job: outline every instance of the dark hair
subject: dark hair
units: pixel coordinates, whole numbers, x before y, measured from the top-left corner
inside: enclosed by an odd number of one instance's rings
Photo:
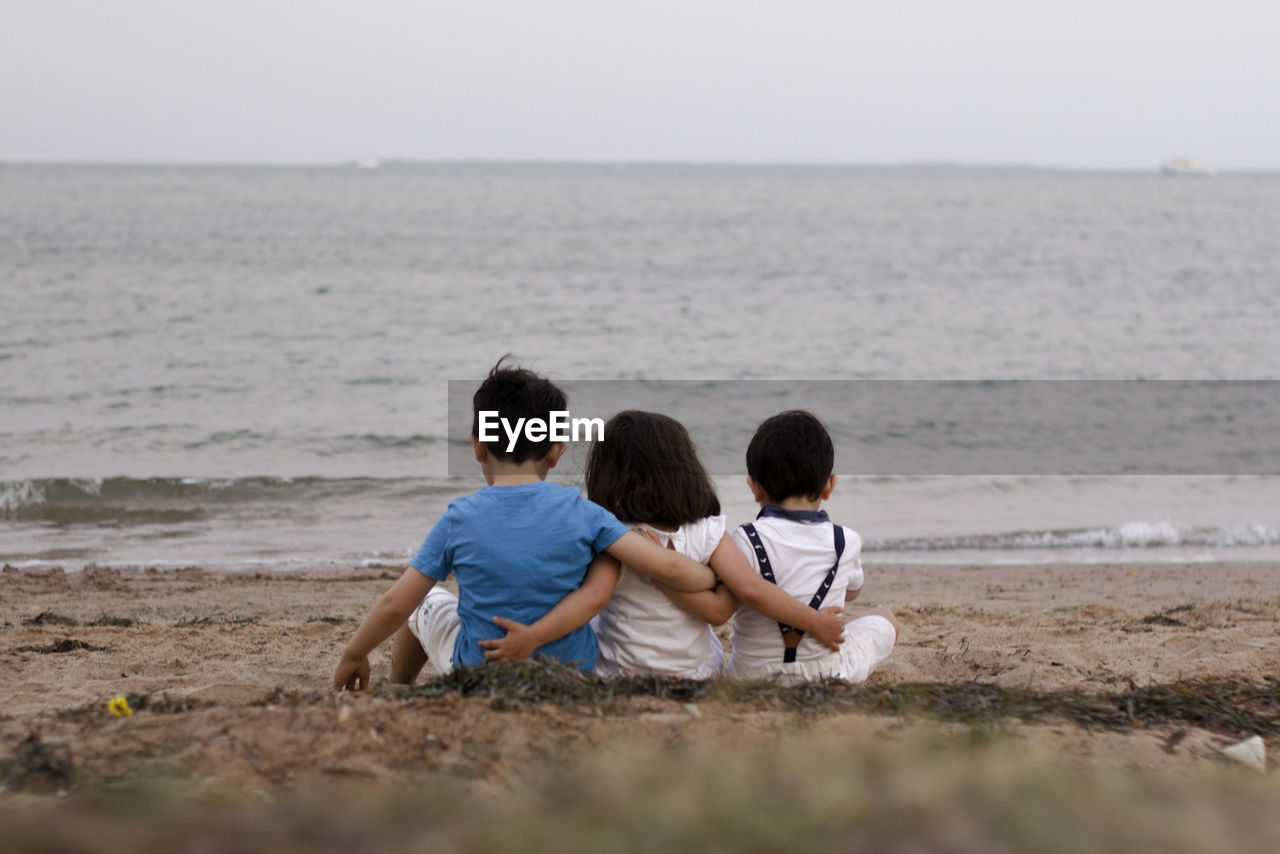
[[[627,410],[616,414],[605,423],[603,439],[592,444],[584,473],[588,497],[625,522],[677,526],[720,513],[720,505],[713,486],[699,459],[689,434],[679,422],[665,415],[637,410]]]
[[[792,410],[770,417],[759,426],[749,444],[746,454],[747,471],[752,480],[761,487],[770,501],[779,502],[794,496],[803,496],[811,501],[820,498],[834,467],[834,448],[829,434],[819,419],[808,411]]]
[[[551,411],[567,411],[567,398],[564,392],[547,379],[523,368],[504,367],[503,363],[511,354],[506,354],[499,360],[473,395],[473,416],[471,435],[479,437],[479,412],[484,411],[496,411],[513,424],[519,419],[539,418],[549,423]],[[537,442],[530,441],[522,428],[512,451],[507,451],[508,439],[503,433],[497,441],[483,443],[488,452],[499,459],[519,464],[531,460],[542,460],[549,452],[553,443],[548,439]]]

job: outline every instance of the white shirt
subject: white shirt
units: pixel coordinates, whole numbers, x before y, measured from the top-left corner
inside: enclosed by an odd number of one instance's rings
[[[807,634],[801,638],[794,664],[783,663],[784,645],[777,622],[743,605],[734,615],[732,626],[732,653],[728,673],[735,678],[762,678],[776,672],[791,673],[807,679],[827,676],[844,678],[841,653],[828,650]],[[768,557],[778,586],[807,607],[835,560],[833,523],[797,521],[778,517],[762,517],[753,522]],[[861,537],[851,529],[844,527],[845,543],[835,579],[820,607],[843,606],[846,592],[860,589],[864,581],[860,559]],[[754,552],[742,528],[736,528],[731,536],[758,573],[760,568]]]
[[[713,630],[706,622],[679,609],[646,576],[623,565],[619,582],[609,602],[594,621],[600,652],[597,672],[602,675],[649,674],[704,678],[714,674],[705,672],[709,658],[723,659],[723,648]],[[664,547],[670,545],[678,552],[700,563],[706,563],[722,539],[726,524],[724,516],[712,516],[684,525],[674,532],[665,532],[643,525],[639,528],[655,531]]]

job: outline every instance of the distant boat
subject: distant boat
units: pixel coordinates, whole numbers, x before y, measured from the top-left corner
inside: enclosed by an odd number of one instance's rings
[[[1161,165],[1161,173],[1167,176],[1186,177],[1210,177],[1215,174],[1214,170],[1195,160],[1180,156],[1172,158]]]
[[[381,167],[381,161],[375,158],[368,158],[366,159],[357,160],[355,163],[356,168],[361,169],[376,169]]]

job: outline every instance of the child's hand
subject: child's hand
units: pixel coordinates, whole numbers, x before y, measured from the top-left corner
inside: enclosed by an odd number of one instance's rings
[[[842,608],[835,606],[823,609],[816,615],[814,629],[809,633],[824,646],[833,651],[837,650],[844,639],[844,631],[845,625]]]
[[[350,658],[343,656],[336,670],[333,681],[333,690],[338,691],[358,691],[368,688],[370,675],[370,668],[367,656],[360,656],[356,658]]]
[[[501,616],[493,616],[493,622],[508,632],[502,639],[480,640],[477,644],[485,650],[484,655],[488,661],[499,663],[528,659],[538,647],[542,645],[532,627]]]

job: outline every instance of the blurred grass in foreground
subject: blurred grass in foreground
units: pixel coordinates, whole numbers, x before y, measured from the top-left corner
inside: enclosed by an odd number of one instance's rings
[[[1013,718],[1027,723],[1056,719],[1091,728],[1118,729],[1168,723],[1190,725],[1223,735],[1280,737],[1280,680],[1274,678],[1257,684],[1236,680],[1197,680],[1141,687],[1131,683],[1127,690],[1099,694],[1073,690],[1042,691],[977,682],[947,683],[888,683],[856,685],[833,679],[789,685],[770,680],[752,681],[715,680],[703,682],[663,677],[630,677],[608,680],[583,675],[577,668],[557,662],[523,663],[460,669],[402,693],[409,697],[439,697],[449,694],[490,698],[493,709],[516,711],[546,702],[571,707],[588,705],[606,712],[625,713],[628,699],[642,695],[685,702],[708,700],[779,707],[807,713],[859,712],[886,715],[923,714],[945,721],[988,726]]]
[[[612,720],[608,735],[549,741],[530,754],[499,738],[474,745],[493,759],[482,778],[444,768],[422,767],[406,773],[387,755],[380,758],[400,782],[308,778],[302,785],[228,785],[203,776],[198,744],[188,744],[193,721],[228,709],[149,696],[129,697],[138,712],[123,725],[98,704],[57,714],[55,722],[80,734],[56,745],[29,735],[3,763],[10,791],[0,796],[0,851],[144,854],[167,852],[635,851],[639,852],[914,851],[1203,852],[1280,850],[1280,781],[1233,766],[1190,761],[1169,771],[1089,766],[1050,754],[1044,744],[1002,735],[1010,719],[1045,724],[1068,733],[1051,744],[1089,743],[1096,731],[1131,732],[1158,725],[1190,726],[1229,737],[1258,733],[1274,742],[1280,718],[1280,682],[1190,681],[1093,695],[1071,690],[1042,692],[977,683],[917,683],[852,686],[834,681],[797,685],[642,679],[603,681],[584,677],[573,667],[526,664],[464,670],[409,690],[384,685],[362,698],[272,692],[229,726],[258,727],[267,739],[279,737],[263,721],[288,721],[314,735],[312,747],[286,756],[285,771],[333,738],[343,740],[340,709],[353,703],[374,721],[393,712],[414,729],[413,709],[436,698],[467,697],[472,706],[445,703],[446,708],[510,712],[499,732],[522,740],[547,725],[539,705],[571,710],[555,720],[574,731],[600,713]],[[683,703],[692,721],[699,703],[720,708],[714,743],[653,736],[686,731],[675,723],[644,733],[629,725],[643,696]],[[814,724],[862,715],[903,718],[892,734],[854,733]],[[87,761],[86,735],[108,733],[118,777]],[[766,723],[736,723],[734,708],[779,710]],[[157,776],[147,761],[172,755],[185,776]],[[21,785],[24,774],[51,784],[45,788]],[[242,750],[255,750],[249,731],[239,733]],[[292,705],[297,719],[268,714]]]
[[[650,743],[615,741],[572,762],[543,762],[517,769],[517,779],[500,793],[442,775],[420,786],[316,785],[275,794],[152,783],[62,798],[21,795],[0,803],[3,849],[8,852],[199,852],[604,851],[912,851],[1199,852],[1280,850],[1280,787],[1275,778],[1226,767],[1193,778],[1074,770],[1019,743],[976,730],[977,738],[933,728],[904,738],[873,743],[804,729],[769,746],[729,752],[697,747],[654,750]]]

